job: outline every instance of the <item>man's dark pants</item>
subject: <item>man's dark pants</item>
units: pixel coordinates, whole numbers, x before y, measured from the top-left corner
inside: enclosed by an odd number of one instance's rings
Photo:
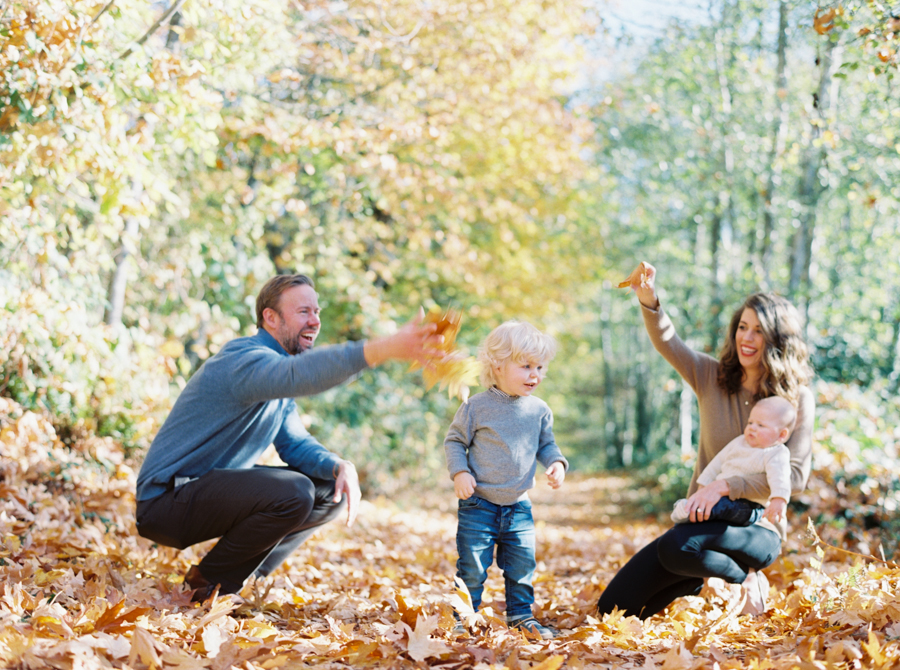
[[[257,466],[249,469],[217,469],[179,486],[173,486],[165,493],[150,500],[138,502],[136,515],[139,535],[161,544],[180,549],[214,538],[221,538],[199,564],[200,573],[210,582],[221,584],[221,593],[233,593],[240,590],[246,578],[252,574],[267,576],[319,527],[337,517],[345,502],[333,503],[335,481],[311,478],[288,467]]]

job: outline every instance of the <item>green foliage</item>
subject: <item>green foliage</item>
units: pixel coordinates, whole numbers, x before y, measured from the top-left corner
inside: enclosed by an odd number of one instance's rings
[[[8,284],[0,284],[0,345],[6,354],[0,364],[1,392],[31,410],[44,409],[52,415],[61,434],[80,432],[114,437],[127,450],[147,446],[170,406],[169,384],[171,360],[158,352],[158,342],[136,329],[130,331],[100,326],[76,301],[67,302],[35,288],[20,290]]]
[[[115,435],[130,445],[145,445],[160,419],[159,379],[172,384],[171,394],[229,338],[254,332],[254,295],[275,272],[302,271],[314,276],[324,309],[323,343],[376,335],[409,318],[420,305],[458,306],[485,323],[472,322],[477,334],[507,317],[554,318],[575,305],[590,260],[579,253],[587,226],[576,222],[577,180],[587,168],[580,155],[583,119],[566,102],[580,65],[580,41],[597,23],[587,6],[568,2],[434,3],[306,2],[185,3],[172,23],[150,31],[162,7],[130,0],[104,5],[56,0],[15,0],[0,11],[0,255],[6,313],[0,334],[17,349],[3,362],[7,391],[26,404],[50,407],[62,424],[83,425]],[[365,374],[334,402],[312,402],[313,426],[336,450],[374,459],[372,481],[384,481],[388,472],[435,472],[447,416],[447,401],[420,388],[420,376],[393,371]]]
[[[357,464],[362,488],[369,493],[393,493],[410,484],[425,485],[447,475],[443,443],[446,430],[458,404],[458,399],[448,399],[446,394],[425,391],[419,372],[412,381],[404,368],[398,365],[385,370],[365,372],[365,377],[323,394],[300,400],[301,411],[312,433],[330,449]]]
[[[900,231],[900,111],[893,97],[897,30],[883,5],[851,2],[820,35],[812,6],[787,2],[786,69],[780,82],[776,3],[713,2],[707,22],[671,25],[628,67],[609,69],[575,101],[598,21],[589,3],[532,0],[465,3],[304,2],[183,3],[176,22],[150,32],[161,6],[129,0],[110,5],[56,0],[14,0],[0,12],[0,248],[4,390],[27,405],[49,407],[65,425],[93,427],[135,446],[145,445],[179,386],[230,338],[254,332],[254,295],[273,272],[302,271],[315,276],[324,312],[322,343],[378,335],[424,306],[457,307],[468,315],[460,338],[472,348],[491,327],[508,318],[526,318],[560,338],[562,348],[540,393],[554,408],[558,441],[579,470],[646,466],[674,492],[687,471],[678,458],[683,389],[673,370],[649,347],[634,300],[611,288],[643,258],[659,268],[662,299],[682,338],[699,350],[716,355],[729,310],[755,289],[785,293],[802,309],[819,378],[882,388],[888,400],[900,384]],[[420,376],[397,368],[363,374],[354,384],[300,403],[313,430],[328,446],[358,461],[372,491],[442,471],[441,441],[454,404],[421,388]],[[121,317],[114,311],[116,276],[126,278]],[[824,55],[841,59],[831,80]]]

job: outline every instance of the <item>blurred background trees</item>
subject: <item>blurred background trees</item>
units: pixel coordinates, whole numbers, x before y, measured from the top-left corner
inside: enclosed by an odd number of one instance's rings
[[[876,428],[841,424],[862,451],[894,455],[900,379],[900,111],[896,88],[900,23],[888,6],[861,1],[833,7],[795,0],[715,0],[690,20],[674,20],[622,56],[604,4],[555,0],[345,2],[284,0],[136,2],[9,0],[0,11],[0,393],[53,413],[62,436],[80,430],[115,436],[138,459],[183,383],[225,340],[255,332],[253,301],[263,281],[276,272],[306,272],[315,278],[324,310],[322,343],[384,333],[423,306],[458,307],[466,313],[459,343],[473,349],[490,328],[509,318],[529,319],[563,344],[540,393],[555,409],[558,440],[579,470],[652,465],[653,476],[678,483],[689,464],[695,419],[692,395],[648,345],[635,299],[613,288],[642,258],[657,266],[664,304],[689,344],[715,355],[730,311],[751,291],[770,290],[786,295],[804,311],[823,403],[849,384]],[[388,492],[406,481],[443,476],[442,439],[457,402],[423,388],[420,374],[390,365],[300,405],[306,422],[325,444],[357,462],[368,490]]]

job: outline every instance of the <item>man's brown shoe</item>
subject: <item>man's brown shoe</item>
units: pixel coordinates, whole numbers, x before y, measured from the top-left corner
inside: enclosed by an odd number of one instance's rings
[[[194,565],[189,568],[184,579],[184,583],[194,592],[191,599],[192,602],[202,602],[206,600],[218,590],[220,585],[210,583],[201,573],[198,566]]]

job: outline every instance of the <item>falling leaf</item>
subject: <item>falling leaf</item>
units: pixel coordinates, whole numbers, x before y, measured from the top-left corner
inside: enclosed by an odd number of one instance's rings
[[[439,383],[441,389],[447,387],[449,397],[458,397],[465,403],[469,396],[469,387],[477,384],[480,371],[480,363],[473,357],[465,355],[456,348],[456,338],[459,332],[462,316],[460,311],[449,309],[445,312],[430,310],[423,321],[436,324],[436,334],[443,335],[443,341],[437,346],[444,354],[439,357],[432,357],[426,363],[423,370],[423,378],[429,390]],[[410,369],[415,370],[422,366],[418,363],[413,363]]]

